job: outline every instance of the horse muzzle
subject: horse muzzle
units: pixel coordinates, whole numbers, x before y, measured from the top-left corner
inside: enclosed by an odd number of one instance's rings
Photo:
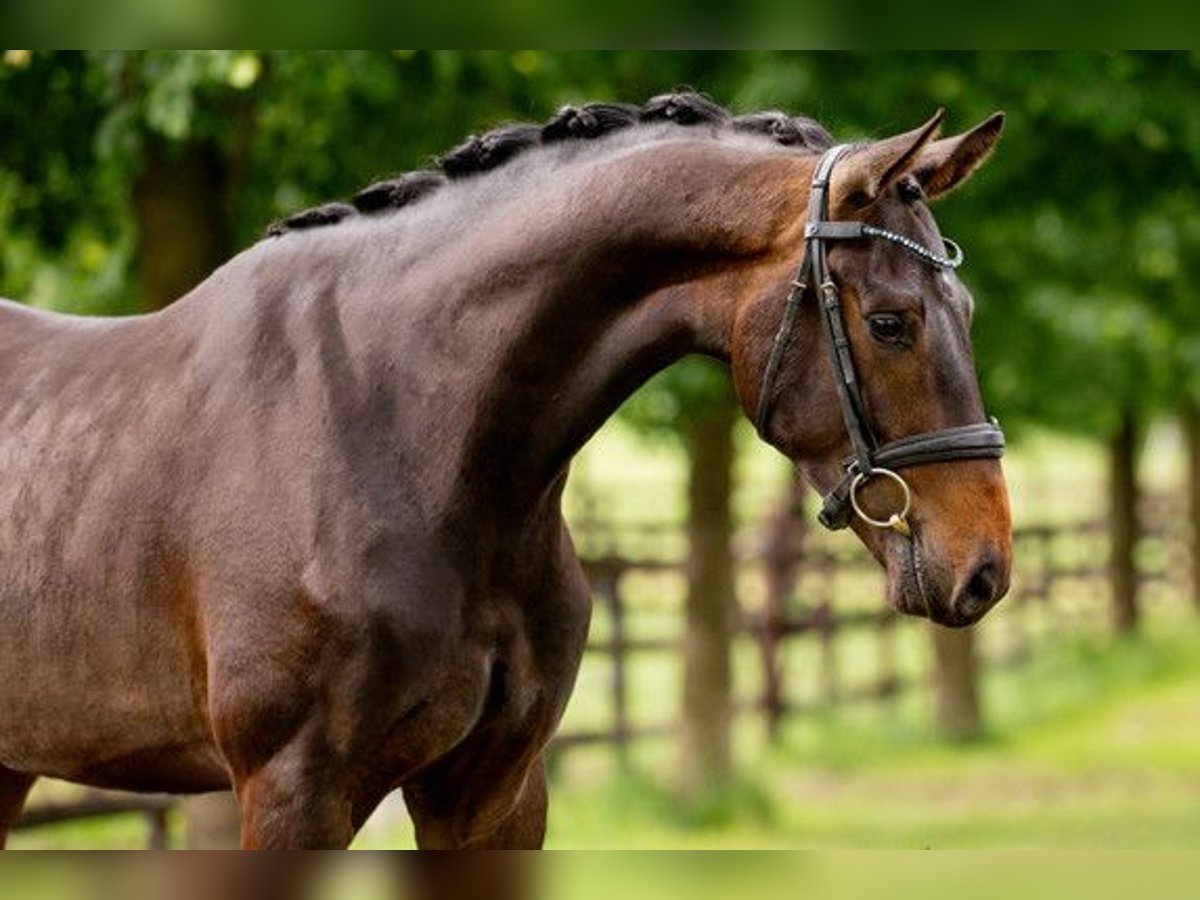
[[[886,535],[889,603],[899,612],[925,618],[947,627],[965,627],[976,623],[1005,596],[1009,588],[1010,566],[1007,555],[985,543],[964,566],[952,567],[928,549],[919,526],[914,524],[910,537],[898,534]]]

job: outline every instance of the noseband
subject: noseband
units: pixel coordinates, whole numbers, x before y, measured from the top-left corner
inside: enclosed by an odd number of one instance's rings
[[[892,529],[909,536],[907,518],[912,501],[910,488],[896,470],[923,464],[982,458],[1000,458],[1006,441],[996,420],[917,434],[882,444],[877,441],[864,415],[864,406],[845,329],[838,290],[827,264],[826,241],[876,238],[893,242],[931,265],[948,270],[956,269],[964,260],[960,247],[946,239],[947,256],[906,237],[859,221],[828,221],[828,190],[834,165],[848,148],[843,144],[825,152],[812,178],[803,260],[788,294],[784,313],[761,384],[755,424],[761,436],[766,436],[775,382],[800,306],[813,287],[822,310],[839,399],[854,455],[846,461],[844,477],[824,498],[818,518],[825,527],[836,530],[846,527],[854,513],[872,526]],[[857,494],[864,484],[877,477],[893,481],[902,491],[900,506],[885,519],[871,517],[861,508]]]

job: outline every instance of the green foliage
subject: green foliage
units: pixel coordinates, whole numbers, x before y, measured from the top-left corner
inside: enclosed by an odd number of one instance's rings
[[[657,375],[623,405],[620,412],[622,419],[643,435],[652,439],[672,438],[689,421],[702,417],[714,407],[727,402],[732,392],[727,369],[712,360],[697,357],[689,359]]]
[[[939,222],[968,248],[964,277],[978,296],[975,347],[988,401],[1010,427],[1034,422],[1091,433],[1108,432],[1123,406],[1151,413],[1200,393],[1200,306],[1192,295],[1200,256],[1200,199],[1192,188],[1200,162],[1200,57],[1184,53],[898,53],[503,51],[7,51],[0,63],[0,291],[38,304],[83,311],[120,311],[133,292],[128,283],[134,230],[129,199],[147,141],[214,144],[231,165],[226,199],[232,232],[241,246],[255,239],[267,221],[306,204],[349,194],[375,177],[424,165],[467,135],[506,120],[544,118],[563,102],[597,98],[637,99],[688,83],[741,110],[775,106],[817,116],[842,138],[884,136],[921,122],[939,104],[948,107],[951,128],[965,128],[998,107],[1009,113],[1008,132],[993,162],[938,211]],[[728,388],[700,362],[655,380],[623,414],[647,433],[668,433]]]
[[[820,112],[839,137],[882,136],[916,125],[938,106],[948,107],[950,128],[967,128],[997,108],[1008,112],[1007,133],[991,163],[962,191],[937,209],[942,228],[966,246],[969,261],[962,273],[978,299],[974,341],[988,402],[1009,425],[1035,422],[1092,433],[1109,431],[1124,405],[1147,413],[1179,403],[1181,389],[1196,390],[1200,309],[1190,295],[1200,252],[1196,229],[1200,199],[1184,186],[1195,182],[1200,156],[1199,65],[1195,55],[1132,53],[968,53],[946,52],[809,55],[782,53],[760,63],[739,94],[743,101]]]
[[[1182,56],[1130,54],[1035,56],[1021,79],[994,80],[996,92],[1024,104],[1012,118],[1024,138],[984,186],[978,199],[997,214],[981,228],[980,284],[1003,300],[1003,313],[980,318],[981,360],[1002,359],[1035,375],[1009,379],[1003,395],[1027,417],[1090,430],[1110,431],[1122,406],[1147,413],[1177,404],[1191,375],[1180,350],[1198,334],[1195,305],[1186,298],[1200,245],[1195,240],[1196,196],[1181,193],[1181,186],[1194,179],[1199,156],[1192,111],[1198,94],[1195,63]]]
[[[73,311],[120,312],[130,256],[132,226],[124,190],[114,171],[97,163],[94,137],[101,131],[107,108],[100,91],[97,76],[82,54],[15,53],[9,50],[0,61],[0,184],[0,293],[37,305]]]

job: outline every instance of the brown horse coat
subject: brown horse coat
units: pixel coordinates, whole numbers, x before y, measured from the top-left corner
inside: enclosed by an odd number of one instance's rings
[[[558,506],[571,454],[646,377],[690,351],[729,359],[749,409],[799,246],[813,150],[715,124],[690,129],[664,123],[530,149],[494,172],[457,178],[411,208],[283,234],[250,247],[166,311],[114,321],[71,318],[0,303],[0,835],[37,774],[111,787],[188,792],[234,787],[241,803],[246,846],[343,846],[387,792],[402,785],[423,846],[521,846],[541,843],[547,800],[540,756],[566,705],[586,638],[590,598]],[[947,604],[983,545],[1007,551],[1007,509],[996,463],[963,463],[948,488],[938,466],[913,482],[926,509],[977,510],[975,520],[925,528],[935,594]],[[830,478],[845,448],[817,329],[803,326],[772,439],[820,481]],[[960,373],[909,391],[902,415],[954,422],[980,412],[968,347],[932,327],[910,364]],[[867,303],[868,284],[900,285],[908,303],[946,304],[950,332],[969,314],[907,260],[846,250],[847,303]],[[897,150],[864,148],[844,177],[880,194],[862,214],[928,238],[933,219],[895,193],[880,164]],[[894,380],[873,357],[858,317],[850,316],[862,380],[882,410]],[[976,148],[966,167],[960,138],[928,144],[937,177],[956,184],[991,146]],[[862,535],[900,583],[887,536]],[[882,434],[910,425],[896,417],[876,424]]]

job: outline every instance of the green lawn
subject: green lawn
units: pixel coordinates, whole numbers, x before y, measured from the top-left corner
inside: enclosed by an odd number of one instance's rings
[[[745,768],[746,780],[738,789],[700,812],[682,813],[659,779],[630,776],[560,785],[554,796],[550,845],[560,847],[684,847],[925,848],[1200,848],[1200,631],[1190,631],[1111,646],[1075,643],[1019,672],[991,677],[986,694],[992,727],[986,739],[966,745],[944,744],[914,724],[865,710],[791,727],[779,748],[759,751]]]

